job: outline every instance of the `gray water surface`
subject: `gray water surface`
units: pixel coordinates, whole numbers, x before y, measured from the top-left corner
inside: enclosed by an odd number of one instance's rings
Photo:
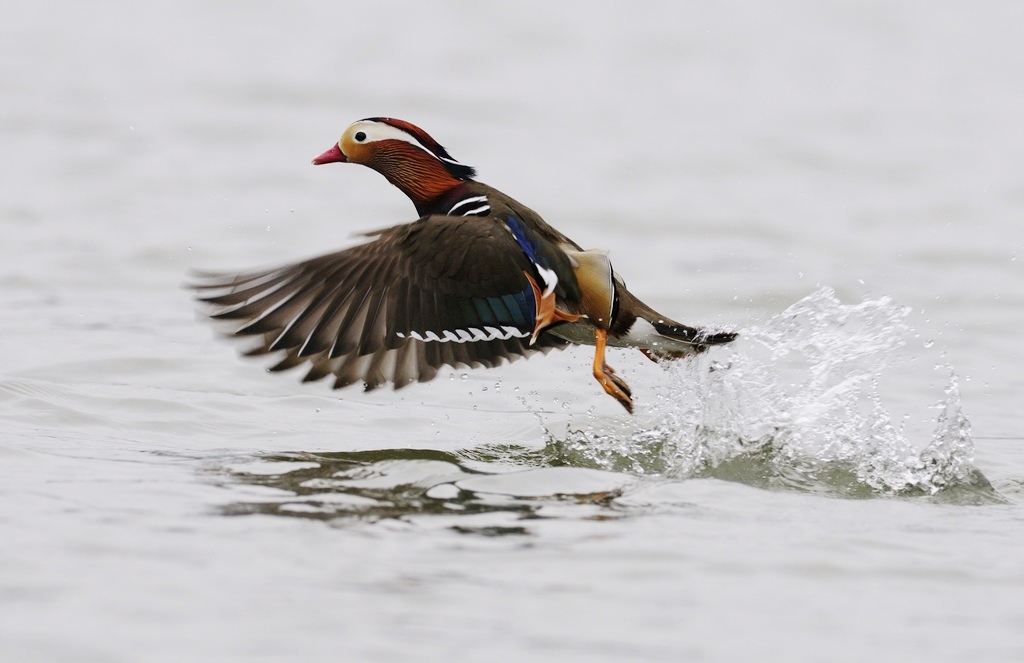
[[[651,3],[132,3],[26,3],[6,9],[0,28],[0,484],[0,657],[5,661],[622,661],[1024,661],[1024,426],[1020,412],[1024,277],[1024,6],[1017,2]],[[690,363],[660,368],[636,352],[612,351],[608,359],[633,387],[638,414],[629,418],[590,376],[591,348],[577,348],[489,371],[445,370],[433,383],[367,393],[299,382],[300,374],[269,375],[213,334],[182,285],[190,268],[229,270],[285,263],[351,244],[354,233],[414,219],[409,201],[368,168],[308,165],[353,120],[379,114],[410,120],[424,128],[485,180],[521,200],[586,247],[606,248],[633,292],[683,322],[738,328],[742,339]]]

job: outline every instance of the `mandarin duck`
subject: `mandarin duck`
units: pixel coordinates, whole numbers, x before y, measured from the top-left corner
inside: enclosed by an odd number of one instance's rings
[[[544,221],[537,213],[496,189],[475,180],[475,169],[456,161],[438,142],[417,126],[400,120],[375,116],[350,125],[336,144],[312,161],[317,165],[337,162],[362,164],[376,170],[411,199],[419,220],[364,234],[369,240],[354,247],[285,266],[239,274],[197,273],[193,285],[213,318],[234,323],[232,335],[258,339],[246,355],[284,353],[271,372],[309,363],[304,382],[334,376],[334,389],[361,381],[367,391],[390,381],[396,389],[413,382],[433,380],[441,366],[490,367],[570,344],[595,345],[593,374],[604,390],[632,413],[631,387],[605,362],[605,346],[637,348],[653,361],[686,357],[735,339],[734,332],[712,331],[682,325],[653,310],[628,291],[603,251],[585,250]]]

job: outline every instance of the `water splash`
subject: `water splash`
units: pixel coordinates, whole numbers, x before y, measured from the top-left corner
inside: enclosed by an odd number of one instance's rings
[[[948,366],[948,383],[936,407],[939,412],[929,441],[921,449],[910,440],[905,420],[895,424],[878,386],[886,371],[906,360],[905,345],[912,332],[905,320],[911,311],[884,298],[843,305],[831,289],[822,288],[760,325],[743,331],[744,342],[726,359],[679,362],[666,367],[674,379],[641,414],[657,416],[656,425],[630,431],[606,431],[595,426],[549,441],[549,450],[566,462],[637,473],[671,476],[715,476],[768,487],[783,487],[861,497],[882,494],[935,494],[958,485],[988,489],[988,483],[972,464],[973,448],[969,423],[962,410],[957,377]]]
[[[821,289],[758,326],[743,330],[740,342],[691,361],[667,364],[668,383],[655,392],[654,402],[642,403],[637,418],[604,419],[588,413],[590,427],[556,436],[546,426],[543,414],[536,412],[547,443],[541,448],[516,444],[485,444],[456,452],[409,449],[279,454],[228,466],[231,484],[273,490],[249,494],[224,508],[224,514],[264,514],[351,523],[398,522],[409,524],[430,522],[461,533],[494,536],[531,534],[529,523],[564,516],[566,503],[581,517],[605,519],[622,515],[614,501],[642,476],[666,479],[709,477],[760,487],[856,498],[921,495],[956,504],[983,504],[1003,501],[972,463],[973,447],[969,423],[962,410],[957,376],[949,367],[939,367],[947,384],[922,431],[909,431],[908,418],[893,417],[893,399],[884,397],[886,373],[923,367],[922,352],[907,346],[914,333],[906,322],[910,311],[886,298],[844,306],[830,289]],[[918,391],[903,392],[903,399],[925,405]]]

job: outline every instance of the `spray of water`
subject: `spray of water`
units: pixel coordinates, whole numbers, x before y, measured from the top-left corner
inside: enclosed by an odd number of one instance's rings
[[[913,333],[905,321],[910,311],[886,298],[842,305],[832,290],[824,287],[758,326],[742,331],[743,342],[728,356],[669,364],[670,382],[639,417],[656,420],[630,431],[608,431],[594,425],[548,444],[564,462],[583,462],[608,469],[677,477],[706,476],[733,479],[768,487],[786,487],[853,496],[880,494],[934,494],[956,486],[988,486],[972,463],[973,449],[969,422],[963,414],[956,375],[949,366],[939,368],[949,376],[929,440],[911,440],[904,421],[896,424],[880,393],[879,382],[886,371],[900,364],[902,350]]]

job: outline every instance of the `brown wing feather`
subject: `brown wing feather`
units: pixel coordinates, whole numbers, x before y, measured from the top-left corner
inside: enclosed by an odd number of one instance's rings
[[[424,341],[410,336],[410,332],[481,327],[467,298],[512,295],[530,287],[524,274],[532,265],[503,224],[490,218],[431,216],[373,233],[373,240],[355,247],[283,267],[237,275],[197,273],[193,287],[213,318],[233,325],[229,335],[257,338],[246,356],[281,353],[281,359],[269,370],[284,370],[308,363],[307,381],[334,375],[336,388],[362,381],[368,391],[390,381],[397,387],[434,378],[440,366],[492,366],[566,345],[565,341],[545,333],[531,346],[526,339],[513,337],[461,342]],[[504,311],[504,307],[491,304],[491,309]]]

